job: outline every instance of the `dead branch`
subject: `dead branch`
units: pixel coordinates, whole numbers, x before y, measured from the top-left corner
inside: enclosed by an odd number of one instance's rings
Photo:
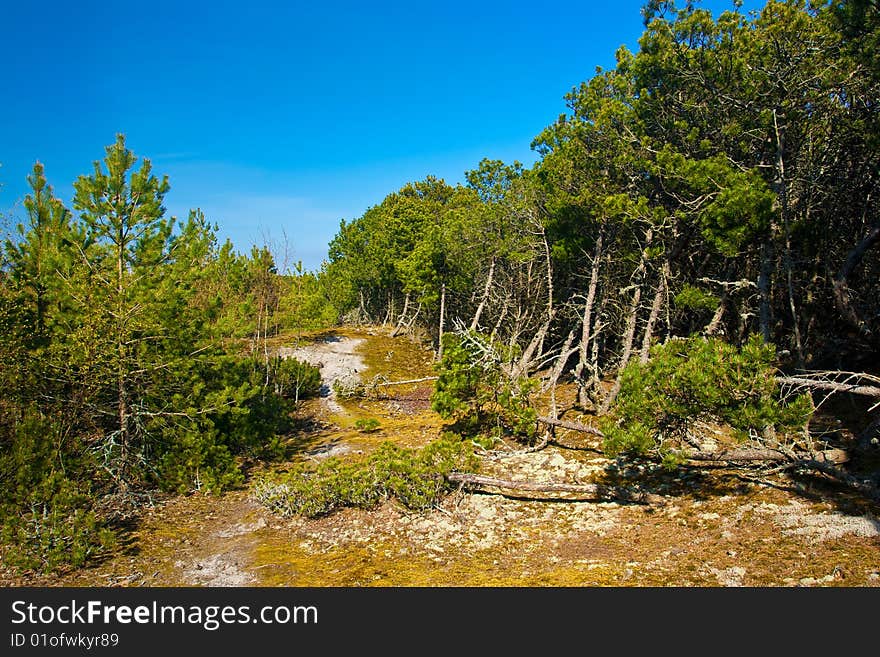
[[[469,486],[499,488],[505,490],[554,493],[555,492],[577,493],[587,496],[586,499],[594,499],[598,501],[613,500],[646,504],[663,504],[665,499],[661,496],[624,488],[597,484],[570,484],[558,482],[539,482],[504,480],[480,475],[454,472],[447,475],[447,479],[451,482]]]
[[[817,471],[841,483],[874,500],[880,500],[880,490],[869,480],[862,480],[837,467],[832,463],[816,460],[807,460],[794,464],[794,469],[801,470],[808,470]]]
[[[826,374],[819,373],[815,375],[793,376],[784,376],[776,377],[777,382],[788,385],[813,389],[824,390],[835,392],[846,392],[854,394],[876,398],[880,398],[880,387],[861,385],[829,380],[825,378]],[[873,380],[877,378],[866,374],[862,374],[854,375],[850,373],[839,373]]]
[[[743,449],[733,449],[714,452],[702,452],[694,451],[680,452],[679,455],[689,460],[703,462],[780,462],[799,463],[803,462],[832,463],[838,464],[847,462],[850,456],[845,450],[837,449],[830,449],[799,457],[799,455],[773,449],[755,448],[745,448]]]
[[[382,386],[393,386],[400,385],[413,384],[436,380],[440,377],[434,376],[430,376],[422,378],[389,382],[380,382],[373,384],[377,387]]]
[[[540,423],[550,426],[563,428],[594,435],[604,438],[604,434],[598,429],[584,424],[547,417],[539,416],[536,420]]]

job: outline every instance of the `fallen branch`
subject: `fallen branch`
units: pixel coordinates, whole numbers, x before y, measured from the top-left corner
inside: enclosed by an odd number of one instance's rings
[[[795,464],[795,469],[800,470],[811,470],[820,472],[833,479],[845,485],[874,500],[880,500],[880,490],[869,480],[862,480],[853,475],[842,470],[831,463],[814,460],[807,460]]]
[[[802,458],[797,455],[773,449],[747,448],[745,449],[733,449],[716,452],[678,452],[680,456],[692,461],[709,462],[788,462],[792,463],[801,462],[832,463],[838,464],[847,462],[850,458],[846,450],[836,449],[831,449],[811,454],[805,454]]]
[[[391,386],[411,384],[419,383],[436,380],[440,377],[434,376],[431,376],[422,378],[408,380],[389,382],[379,382],[373,385],[377,386]]]
[[[550,482],[545,483],[539,482],[504,480],[480,475],[454,472],[446,475],[447,479],[452,482],[470,486],[483,486],[515,491],[580,493],[592,499],[601,500],[616,500],[647,504],[661,504],[665,502],[662,496],[616,487],[599,484],[573,484]]]
[[[804,387],[821,390],[826,390],[834,392],[844,392],[877,398],[880,398],[880,387],[852,384],[802,377],[793,377],[785,376],[783,377],[776,377],[776,381],[782,384],[792,385],[798,387]]]
[[[537,419],[538,422],[549,426],[558,427],[595,435],[604,439],[604,435],[599,429],[580,423],[556,419],[548,417],[540,416]]]

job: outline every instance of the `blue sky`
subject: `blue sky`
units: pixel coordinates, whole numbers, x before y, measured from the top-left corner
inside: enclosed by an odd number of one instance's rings
[[[3,97],[0,108],[0,214],[20,220],[27,176],[35,160],[42,161],[55,192],[69,205],[76,176],[88,173],[120,131],[135,154],[151,158],[156,173],[169,175],[171,190],[166,197],[167,214],[185,218],[191,208],[200,207],[241,252],[266,241],[280,252],[286,236],[289,258],[312,270],[319,267],[341,218],[351,220],[409,181],[435,175],[455,184],[484,157],[533,164],[530,141],[565,109],[563,95],[599,67],[612,68],[616,49],[624,44],[634,50],[642,30],[641,1],[587,2],[322,2],[98,2],[83,0],[76,2],[9,2],[3,7],[0,46]],[[712,0],[701,3],[716,12],[733,6],[731,0]],[[743,12],[764,3],[745,2]]]

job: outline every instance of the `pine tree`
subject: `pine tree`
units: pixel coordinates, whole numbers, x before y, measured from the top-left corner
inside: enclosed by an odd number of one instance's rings
[[[113,420],[105,436],[104,453],[105,464],[122,492],[128,490],[133,474],[133,466],[146,443],[143,418],[142,381],[156,368],[159,357],[157,345],[162,339],[161,326],[157,325],[155,308],[159,302],[156,296],[157,282],[167,261],[173,221],[164,219],[163,199],[169,188],[167,177],[161,180],[153,175],[150,161],[144,158],[139,169],[133,169],[138,158],[126,147],[124,135],[118,134],[115,144],[106,147],[105,172],[99,162],[95,162],[93,175],[79,177],[75,184],[74,207],[80,212],[92,242],[83,255],[87,269],[83,282],[97,292],[97,302],[84,310],[88,337],[99,342],[95,347],[96,367],[100,372],[99,384],[113,407]]]

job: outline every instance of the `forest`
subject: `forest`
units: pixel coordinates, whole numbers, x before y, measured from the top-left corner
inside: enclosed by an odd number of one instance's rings
[[[650,0],[643,9],[645,29],[636,52],[620,48],[614,69],[598,71],[564,95],[564,110],[530,144],[538,157],[531,167],[484,158],[455,185],[434,176],[410,182],[338,229],[321,270],[307,272],[266,243],[240,254],[198,208],[184,220],[167,217],[163,203],[171,182],[127,146],[122,133],[75,183],[71,207],[55,196],[42,163],[34,163],[22,224],[10,226],[0,252],[0,548],[6,565],[41,572],[83,565],[113,548],[125,523],[157,494],[218,493],[246,485],[254,465],[288,460],[302,401],[320,394],[320,368],[278,353],[283,340],[336,326],[377,326],[425,341],[435,357],[431,406],[449,429],[422,454],[380,449],[358,470],[322,466],[295,485],[263,496],[270,506],[317,516],[344,505],[370,506],[392,496],[411,508],[430,508],[439,496],[464,485],[510,485],[478,476],[468,445],[484,451],[506,439],[525,451],[544,448],[561,428],[595,437],[608,457],[678,468],[711,463],[817,478],[877,503],[880,476],[880,8],[875,0],[770,0],[758,14],[729,10],[716,17],[697,5]],[[840,410],[855,430],[845,442],[818,430],[816,418]],[[619,498],[641,490],[638,479],[611,492]],[[339,491],[314,499],[329,476]]]

